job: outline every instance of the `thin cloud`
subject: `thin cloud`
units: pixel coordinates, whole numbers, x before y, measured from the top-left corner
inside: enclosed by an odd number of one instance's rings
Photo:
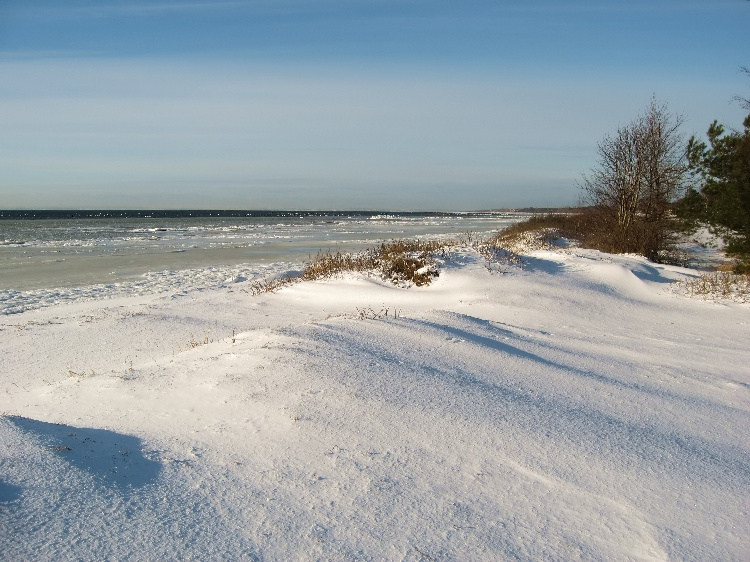
[[[349,0],[326,0],[322,2],[312,2],[304,0],[226,0],[213,2],[197,2],[193,1],[177,2],[135,2],[112,5],[95,5],[71,6],[61,7],[54,5],[31,7],[23,7],[23,13],[28,17],[35,17],[48,19],[115,18],[127,16],[134,17],[147,17],[182,13],[211,12],[236,10],[251,11],[260,14],[273,15],[311,13],[336,13],[342,9],[384,7],[396,8],[416,4],[425,4],[421,1],[411,2],[407,0],[396,2],[389,0],[360,0],[353,2]]]

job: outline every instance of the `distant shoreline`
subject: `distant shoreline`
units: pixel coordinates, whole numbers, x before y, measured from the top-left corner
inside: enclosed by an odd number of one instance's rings
[[[489,215],[570,212],[571,208],[540,208],[518,208],[466,211],[405,211],[383,210],[238,210],[216,209],[160,209],[148,210],[126,209],[94,209],[88,210],[66,209],[38,209],[0,210],[0,220],[47,220],[80,219],[145,218],[248,218],[307,217],[366,217],[370,216],[389,217],[420,217],[439,216],[443,217],[458,216],[482,216]]]

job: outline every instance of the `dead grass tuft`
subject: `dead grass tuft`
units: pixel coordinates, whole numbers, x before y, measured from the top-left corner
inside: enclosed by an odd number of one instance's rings
[[[451,244],[446,242],[413,240],[395,240],[355,254],[336,252],[320,252],[314,259],[307,263],[300,280],[313,280],[329,278],[350,272],[378,272],[382,278],[400,286],[424,286],[429,284],[433,278],[438,276],[437,264],[432,254]]]
[[[299,276],[293,275],[285,275],[285,276],[269,278],[257,279],[249,282],[247,289],[242,289],[254,296],[265,293],[272,293],[282,288],[287,285],[298,282],[300,280]]]
[[[513,224],[499,232],[494,238],[505,239],[509,238],[512,239],[518,235],[529,232],[544,231],[552,231],[556,232],[558,237],[575,238],[580,234],[583,217],[580,213],[550,213],[543,215],[534,215],[525,220]]]
[[[331,278],[347,272],[367,272],[376,269],[378,265],[374,250],[368,250],[358,253],[343,253],[339,251],[333,252],[329,250],[320,252],[312,259],[306,263],[303,271],[300,276],[300,280],[315,280]]]
[[[737,274],[726,271],[715,271],[717,272],[702,273],[699,277],[683,281],[676,282],[688,296],[701,297],[705,299],[718,301],[725,300],[744,303],[750,303],[750,274]]]
[[[213,343],[214,340],[210,338],[207,334],[201,341],[192,336],[188,342],[186,348],[184,349],[180,346],[178,346],[177,352],[181,353],[188,350],[194,349],[200,346],[209,345],[207,344]]]
[[[572,230],[569,216],[552,214],[541,216],[536,216],[508,227],[483,242],[473,245],[487,261],[486,267],[491,271],[497,269],[502,272],[501,267],[507,265],[523,268],[524,264],[522,255],[535,250],[549,250],[568,246],[571,242],[570,238]]]
[[[521,254],[536,250],[548,250],[567,246],[568,243],[558,229],[548,227],[539,229],[531,230],[512,231],[510,232],[503,231],[488,240],[488,244],[499,247],[516,254]]]
[[[384,279],[402,287],[428,285],[439,273],[435,254],[445,251],[456,242],[409,240],[395,240],[358,253],[346,253],[339,251],[322,251],[306,263],[301,273],[279,277],[251,281],[247,290],[253,295],[272,292],[299,281],[308,281],[333,278],[348,273],[357,272],[380,275]]]
[[[197,340],[193,337],[191,335],[191,338],[188,344],[189,348],[193,349],[200,346],[204,345],[208,345],[208,344],[213,342],[214,341],[208,337],[210,336],[206,335],[203,340]]]
[[[432,241],[428,242],[417,240],[401,240],[381,245],[375,256],[377,266],[383,278],[401,286],[413,284],[417,286],[429,285],[433,278],[438,277],[438,269],[433,254],[446,246],[445,242]]]
[[[360,320],[376,320],[388,318],[390,308],[384,307],[377,311],[371,307],[359,308],[357,307],[357,313],[356,318]],[[394,319],[398,318],[400,313],[399,309],[394,309],[392,315]]]

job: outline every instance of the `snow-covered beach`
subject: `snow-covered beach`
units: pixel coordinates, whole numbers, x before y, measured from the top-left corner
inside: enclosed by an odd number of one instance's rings
[[[430,286],[404,289],[366,274],[289,285],[274,293],[253,295],[242,276],[212,287],[81,300],[0,317],[0,529],[0,557],[10,560],[195,559],[305,560],[746,560],[750,542],[750,306],[688,298],[671,282],[696,275],[696,271],[586,250],[528,252],[524,267],[488,268],[484,258],[469,248],[455,250]]]
[[[0,315],[89,299],[99,299],[157,293],[171,293],[199,290],[220,285],[227,280],[263,278],[283,274],[300,267],[320,250],[359,251],[385,240],[410,238],[433,239],[455,238],[470,233],[477,239],[527,217],[528,213],[498,212],[450,213],[410,212],[389,213],[366,211],[90,211],[0,211]]]

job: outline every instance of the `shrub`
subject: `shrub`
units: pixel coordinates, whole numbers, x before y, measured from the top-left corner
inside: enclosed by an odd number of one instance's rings
[[[331,278],[350,272],[360,272],[375,273],[397,285],[407,287],[411,285],[422,286],[428,285],[438,274],[437,262],[434,257],[435,253],[453,244],[453,242],[410,240],[395,240],[358,253],[347,253],[327,251],[320,251],[316,256],[306,263],[301,273],[269,279],[255,280],[250,283],[250,291],[253,295],[274,291],[296,282]]]

